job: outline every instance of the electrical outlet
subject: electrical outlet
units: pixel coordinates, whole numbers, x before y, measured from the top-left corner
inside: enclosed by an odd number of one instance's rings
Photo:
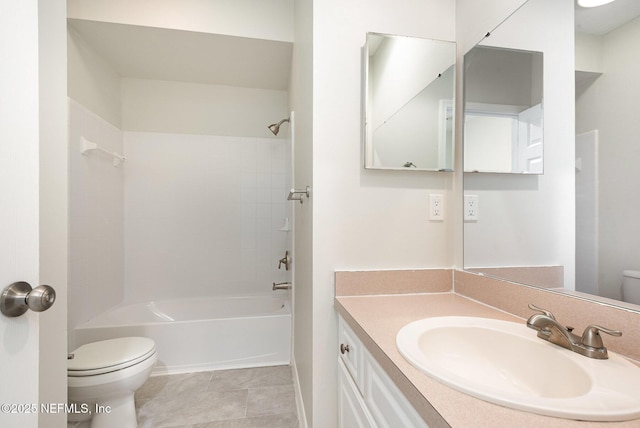
[[[441,194],[429,194],[429,221],[444,221],[444,196]]]
[[[479,216],[478,201],[478,195],[464,195],[464,220],[473,222],[478,220]]]

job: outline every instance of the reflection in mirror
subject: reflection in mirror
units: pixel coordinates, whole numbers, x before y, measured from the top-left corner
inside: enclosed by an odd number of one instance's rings
[[[538,52],[483,46],[476,46],[464,56],[464,172],[526,173],[531,174],[543,174],[542,86],[543,54]]]
[[[365,112],[365,169],[388,169],[446,171],[453,171],[453,154],[455,66],[456,47],[452,42],[374,33],[368,33],[365,51],[366,84],[364,88]]]
[[[640,145],[635,143],[640,132],[636,104],[640,96],[640,63],[634,54],[640,37],[640,3],[635,0],[618,0],[608,5],[587,9],[575,5],[575,71],[575,139],[570,138],[574,151],[571,159],[556,163],[556,147],[563,142],[555,137],[559,130],[555,124],[556,118],[571,123],[572,117],[563,112],[549,113],[558,100],[556,93],[567,89],[560,86],[546,92],[545,106],[547,111],[545,126],[546,147],[544,176],[519,177],[511,175],[464,174],[464,194],[479,194],[479,221],[466,221],[464,228],[464,265],[467,270],[528,285],[554,288],[563,285],[565,290],[577,290],[584,299],[592,295],[597,300],[640,312],[640,301],[634,301],[631,292],[623,293],[639,281],[633,275],[640,270],[640,223],[636,214],[640,208],[634,195],[640,195]],[[572,218],[559,219],[561,211],[548,211],[554,208],[554,200],[538,197],[552,185],[563,186],[566,181],[572,182],[569,191],[556,192],[566,200],[575,200],[575,212],[571,209]],[[545,23],[547,29],[553,28],[556,41],[561,44],[573,28],[553,27],[559,18],[567,25],[572,19],[554,10],[546,10],[543,16],[530,22]],[[493,220],[494,228],[488,233],[479,233],[475,228],[496,213],[517,211],[518,205],[526,207],[517,214]],[[563,255],[568,249],[563,242],[575,229],[574,268]],[[566,66],[557,55],[552,59],[544,49],[546,59],[554,76],[565,71]],[[491,38],[505,25],[513,27],[512,19],[527,7],[545,3],[539,0],[529,0],[522,8],[493,32]],[[545,184],[543,179],[568,163],[573,171],[564,170],[564,176]],[[540,236],[541,245],[521,233],[531,229]],[[537,218],[547,216],[546,227],[538,227]],[[558,269],[564,270],[564,281],[560,285]],[[560,2],[546,2],[548,6],[561,7]],[[549,86],[550,77],[548,72],[545,76],[545,87]],[[513,181],[518,178],[522,179],[517,188]],[[515,244],[504,250],[509,241]],[[540,39],[546,33],[537,31]],[[514,253],[521,257],[514,261]],[[571,271],[575,270],[575,281]]]
[[[640,63],[636,54],[640,40],[640,2],[632,0],[619,0],[611,4],[592,9],[576,7],[576,184],[576,289],[588,293],[640,304],[640,299],[632,299],[632,289],[621,285],[634,283],[634,272],[640,271],[640,217],[636,214],[640,208],[638,197],[640,193],[640,145],[637,140],[640,133],[637,104],[640,97]]]
[[[573,93],[565,88],[573,86],[573,29],[565,23],[571,22],[574,5],[550,0],[529,0],[465,56],[465,71],[469,60],[471,72],[477,67],[495,71],[485,71],[493,80],[485,78],[480,82],[487,86],[469,90],[466,85],[475,79],[465,76],[465,111],[477,109],[486,116],[492,117],[492,131],[485,122],[477,125],[483,131],[479,139],[489,135],[495,140],[499,134],[510,136],[517,134],[517,114],[544,101],[544,174],[480,173],[464,172],[464,200],[473,199],[475,216],[464,215],[464,269],[485,275],[555,289],[574,287],[574,220],[573,183],[574,165],[572,116],[573,112]],[[482,114],[472,114],[469,126],[465,123],[463,138],[464,170],[468,171],[467,146],[470,129]],[[546,32],[531,23],[544,22]],[[514,164],[513,157],[505,156],[509,166]],[[504,151],[510,153],[513,145],[510,141]],[[489,96],[484,100],[479,95],[484,92]],[[498,172],[497,167],[492,166],[489,171]],[[496,147],[484,149],[497,152]],[[496,109],[502,114],[497,118]],[[510,84],[519,80],[524,83]]]

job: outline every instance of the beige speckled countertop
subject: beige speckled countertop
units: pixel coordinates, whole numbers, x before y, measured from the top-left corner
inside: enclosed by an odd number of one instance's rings
[[[339,296],[335,298],[335,308],[358,336],[369,351],[432,428],[451,426],[455,428],[545,427],[552,428],[580,427],[584,428],[605,427],[640,427],[640,419],[623,422],[584,422],[544,416],[511,409],[480,400],[444,385],[424,374],[409,364],[400,354],[396,347],[395,340],[397,332],[409,322],[427,317],[455,315],[460,316],[472,316],[501,319],[517,322],[525,322],[525,320],[453,293],[440,293],[351,296]]]

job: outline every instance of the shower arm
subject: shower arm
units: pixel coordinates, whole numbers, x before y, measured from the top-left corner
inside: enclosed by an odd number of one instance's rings
[[[290,122],[290,118],[285,118],[276,123],[274,123],[268,126],[268,128],[274,135],[278,135],[280,126],[284,123],[286,122]]]

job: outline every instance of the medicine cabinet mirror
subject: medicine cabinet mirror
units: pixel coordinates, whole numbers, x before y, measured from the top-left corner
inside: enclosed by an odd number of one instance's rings
[[[364,146],[365,168],[370,169],[447,171],[453,171],[455,70],[456,46],[453,42],[368,32],[364,53],[364,69],[365,73],[363,89],[364,113]]]
[[[483,172],[529,174],[543,174],[543,125],[542,92],[543,53],[492,46],[490,36],[481,44],[470,50],[464,57],[464,172]]]

